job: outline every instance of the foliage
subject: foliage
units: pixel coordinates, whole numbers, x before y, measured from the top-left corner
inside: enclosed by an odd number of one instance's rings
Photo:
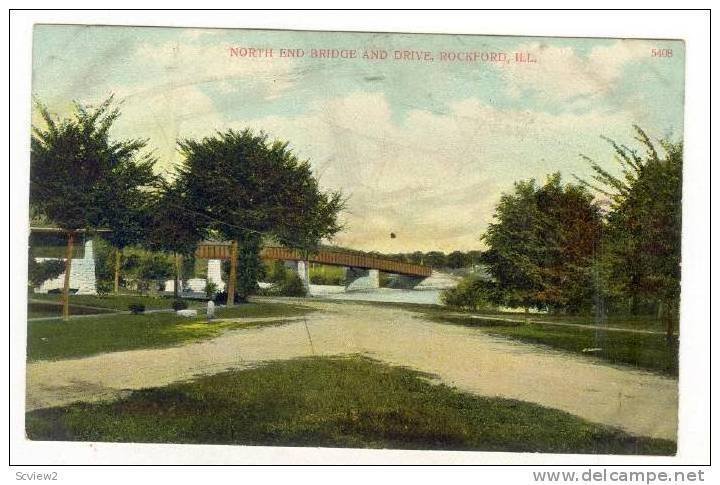
[[[272,288],[273,293],[281,296],[302,297],[307,295],[307,291],[301,279],[295,272],[288,271],[285,276],[276,286]]]
[[[285,267],[283,263],[279,261],[275,261],[271,266],[266,278],[267,281],[274,283],[272,287],[262,292],[267,295],[278,296],[286,296],[297,297],[306,296],[307,291],[300,278],[296,272]]]
[[[98,281],[97,280],[96,285],[97,294],[102,296],[110,294],[113,290],[114,286],[113,283],[106,281]]]
[[[467,276],[455,287],[443,291],[441,298],[444,305],[465,310],[475,311],[483,309],[492,309],[492,305],[490,302],[490,287],[489,282],[473,276]]]
[[[248,296],[256,293],[258,289],[257,282],[263,279],[265,269],[260,257],[261,241],[259,235],[251,233],[238,236],[238,249],[236,273],[235,302],[241,302],[246,301]],[[222,264],[223,281],[229,281],[230,275],[230,261],[225,259]]]
[[[271,283],[277,283],[283,280],[288,270],[285,265],[283,261],[273,260],[266,266],[265,270],[264,281]]]
[[[30,202],[34,212],[41,214],[59,227],[71,230],[109,228],[113,231],[109,236],[113,244],[121,247],[130,241],[137,241],[143,226],[143,214],[146,205],[148,190],[157,180],[153,172],[154,159],[149,155],[140,155],[147,141],[134,139],[115,141],[110,139],[111,128],[120,115],[118,108],[112,108],[113,96],[93,108],[76,103],[72,117],[58,120],[39,102],[36,107],[44,122],[44,127],[34,126],[31,142]]]
[[[187,199],[187,195],[183,189],[181,181],[176,180],[172,182],[161,181],[159,191],[153,195],[152,208],[149,212],[149,226],[146,231],[144,246],[151,250],[175,253],[190,258],[194,253],[198,242],[203,239],[206,235],[203,229],[206,221],[193,212],[184,209],[193,205]]]
[[[129,311],[133,314],[137,314],[144,313],[145,309],[145,305],[141,303],[132,303],[128,305],[128,307]]]
[[[602,234],[602,222],[600,210],[590,194],[582,185],[562,184],[560,173],[549,176],[544,186],[537,186],[534,180],[517,182],[513,193],[503,194],[494,214],[495,222],[491,223],[482,238],[489,247],[482,258],[495,284],[490,298],[496,303],[514,307],[533,307],[555,311],[576,312],[591,305],[597,287],[593,278],[593,268],[599,256],[598,249]]]
[[[160,288],[164,281],[172,275],[174,266],[172,259],[168,255],[161,253],[148,251],[135,247],[125,250],[125,256],[122,261],[122,269],[123,283],[129,288],[133,288],[141,293],[145,293],[152,288],[156,289]]]
[[[217,292],[218,291],[218,287],[216,283],[211,282],[207,282],[205,287],[205,291],[206,297],[210,300],[212,300]]]
[[[162,254],[149,252],[140,260],[140,264],[138,268],[138,275],[141,281],[146,283],[153,282],[159,284],[173,274],[173,265],[171,260],[166,256]]]
[[[104,293],[108,293],[114,288],[114,278],[116,250],[105,238],[97,236],[93,238],[93,247],[95,266],[96,283],[99,290],[102,289]]]
[[[423,252],[419,251],[409,253],[384,254],[380,256],[390,259],[407,263],[429,265],[435,268],[448,269],[454,269],[471,268],[476,265],[480,264],[482,251],[477,250],[461,251],[457,250],[448,254],[438,251]]]
[[[596,162],[588,159],[594,171],[593,182],[582,181],[610,200],[611,210],[607,216],[608,228],[606,242],[606,268],[610,285],[615,294],[632,299],[631,310],[636,311],[643,300],[657,302],[658,309],[667,319],[677,319],[680,279],[683,142],[674,143],[666,139],[658,142],[665,153],[661,155],[645,132],[636,126],[636,139],[644,150],[644,154],[610,140],[615,152],[615,161],[621,165],[621,176],[614,176]]]
[[[309,162],[299,160],[288,148],[288,143],[277,141],[270,142],[264,133],[256,134],[247,129],[240,132],[230,130],[199,141],[187,139],[179,141],[179,148],[184,160],[177,170],[176,185],[184,200],[184,210],[196,217],[204,232],[217,234],[224,239],[238,241],[238,275],[237,290],[242,300],[257,290],[257,281],[262,272],[262,265],[259,256],[262,236],[271,236],[283,244],[309,252],[315,250],[322,239],[331,237],[341,229],[337,217],[345,204],[340,193],[322,191],[313,175]]]
[[[65,272],[65,261],[59,260],[49,260],[37,262],[32,254],[30,254],[28,259],[29,263],[28,272],[28,282],[31,287],[37,287],[42,285],[47,280],[56,278]]]
[[[325,265],[317,265],[313,264],[310,268],[309,273],[310,283],[318,285],[344,286],[346,280],[345,275],[344,268],[335,266]]]

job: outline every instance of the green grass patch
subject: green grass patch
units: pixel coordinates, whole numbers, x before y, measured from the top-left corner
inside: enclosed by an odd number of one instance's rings
[[[479,316],[490,316],[521,320],[526,320],[537,323],[547,322],[552,323],[561,323],[590,326],[604,326],[622,329],[665,332],[665,327],[662,321],[655,316],[643,315],[608,315],[603,321],[592,315],[556,315],[541,313],[532,313],[527,315],[523,312],[506,312],[487,310],[480,312],[471,312],[440,306],[422,310],[427,313],[440,316],[452,313]]]
[[[302,306],[278,303],[249,303],[229,308],[218,309],[215,322],[207,323],[202,313],[196,318],[179,317],[174,312],[132,315],[126,314],[102,315],[72,319],[68,321],[56,320],[32,321],[28,323],[27,357],[29,361],[71,358],[124,350],[165,347],[176,345],[191,341],[214,337],[226,330],[247,327],[248,323],[224,322],[216,319],[239,317],[255,318],[272,317],[289,317],[303,314],[312,310]]]
[[[130,304],[144,304],[147,310],[166,309],[170,309],[174,300],[173,296],[153,296],[121,294],[117,295],[112,294],[110,295],[70,295],[70,304],[111,309],[122,311],[127,311]],[[29,293],[28,298],[34,300],[45,300],[49,302],[62,303],[62,295],[58,294],[43,294]],[[205,303],[192,300],[186,300],[191,308],[203,305]]]
[[[531,320],[593,326],[603,326],[634,330],[647,330],[661,332],[665,332],[665,328],[663,322],[655,316],[651,316],[643,315],[639,316],[633,315],[626,316],[620,315],[610,315],[603,321],[599,320],[592,316],[572,315],[554,315],[536,314],[529,316]],[[524,318],[524,314],[509,314],[513,317],[517,317]]]
[[[619,430],[589,422],[567,413],[516,400],[480,397],[458,391],[450,387],[429,382],[426,375],[400,367],[393,367],[362,357],[336,358],[306,358],[273,362],[256,369],[226,372],[184,383],[134,392],[126,398],[110,403],[79,404],[29,412],[26,416],[26,434],[33,440],[176,443],[458,450],[530,452],[673,455],[676,449],[675,443],[665,440],[634,437]]]
[[[41,303],[37,302],[28,302],[28,318],[49,318],[60,317],[62,314],[62,303],[46,302]],[[70,305],[70,311],[71,315],[84,315],[97,314],[114,313],[114,311],[109,309],[97,309],[84,307],[80,306]]]
[[[559,349],[586,356],[593,356],[614,364],[630,365],[647,370],[675,377],[678,375],[678,341],[674,340],[670,345],[663,334],[649,334],[618,331],[608,331],[592,328],[570,327],[552,325],[511,323],[489,319],[439,316],[432,319],[436,321],[477,327],[490,334],[536,344],[545,345],[555,349]],[[593,352],[582,352],[588,349],[601,349]]]

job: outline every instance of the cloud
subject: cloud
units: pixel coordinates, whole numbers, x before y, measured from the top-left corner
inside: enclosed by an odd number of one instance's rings
[[[57,62],[38,62],[43,98],[63,110],[70,98],[85,102],[99,100],[113,91],[124,105],[113,136],[148,138],[164,170],[177,159],[176,138],[209,136],[217,130],[249,127],[289,141],[300,156],[308,158],[325,189],[341,189],[349,198],[345,231],[338,236],[337,243],[362,249],[390,251],[476,249],[501,192],[511,190],[514,181],[530,178],[541,179],[559,169],[567,179],[573,173],[586,176],[588,168],[579,158],[580,152],[601,160],[611,154],[600,134],[622,141],[631,140],[631,123],[640,122],[651,132],[663,123],[642,118],[651,114],[643,97],[631,103],[613,103],[612,90],[622,83],[628,65],[648,56],[649,43],[642,41],[618,41],[586,51],[534,42],[516,48],[536,54],[539,63],[529,65],[509,64],[499,67],[509,91],[518,97],[512,109],[480,101],[499,88],[480,79],[473,89],[435,97],[444,85],[441,76],[422,77],[407,69],[384,72],[382,82],[341,82],[348,73],[359,79],[380,77],[348,63],[344,72],[326,65],[290,60],[230,57],[228,47],[242,40],[233,33],[187,31],[175,42],[113,44],[112,55],[99,51],[68,71],[66,84]],[[463,71],[447,70],[453,84],[475,78],[459,77]],[[553,112],[539,111],[545,98]],[[103,75],[86,75],[94,69]]]
[[[504,110],[486,105],[473,97],[451,104],[443,115],[416,108],[400,120],[396,119],[384,93],[357,92],[316,103],[303,115],[288,117],[273,116],[239,122],[236,127],[249,126],[267,131],[271,136],[292,141],[292,146],[301,156],[309,158],[324,187],[342,190],[349,198],[345,231],[337,237],[338,244],[382,251],[402,251],[418,249],[471,249],[480,246],[479,237],[489,222],[500,192],[511,189],[513,181],[532,177],[542,180],[550,173],[560,169],[568,179],[571,173],[582,173],[585,167],[578,153],[599,154],[604,146],[598,135],[622,136],[631,126],[622,113],[552,114],[522,110]],[[390,231],[399,235],[395,240],[388,237]]]
[[[508,91],[515,96],[519,96],[524,92],[529,91],[554,100],[570,100],[574,98],[592,98],[608,94],[622,78],[623,70],[627,64],[649,58],[651,50],[655,45],[648,41],[638,40],[617,40],[610,45],[596,46],[585,56],[578,54],[573,47],[552,46],[539,41],[520,45],[516,51],[529,53],[537,59],[537,63],[512,63],[499,67],[508,83]]]
[[[161,171],[167,170],[177,158],[176,142],[178,138],[208,135],[225,128],[227,124],[219,109],[223,94],[241,90],[255,99],[270,100],[280,96],[292,87],[298,78],[297,69],[292,60],[278,62],[277,59],[229,57],[227,42],[204,45],[200,41],[205,35],[214,36],[215,31],[184,31],[184,42],[166,42],[159,44],[143,43],[137,46],[132,56],[133,63],[126,66],[137,72],[145,73],[141,80],[112,86],[95,86],[91,89],[84,89],[85,95],[82,102],[97,102],[112,92],[122,104],[122,116],[113,131],[119,137],[147,138],[160,162],[159,167]],[[221,95],[212,97],[210,88]]]
[[[146,85],[136,86],[139,95],[149,90],[154,91],[186,86],[201,86],[216,85],[222,90],[230,90],[232,83],[241,83],[243,88],[253,92],[253,95],[262,99],[274,99],[292,87],[298,78],[296,62],[291,59],[283,59],[260,57],[239,57],[230,55],[231,42],[218,42],[207,44],[192,42],[166,42],[158,45],[147,43],[139,45],[134,57],[139,64],[147,66],[148,71],[157,75],[159,79],[153,79]]]

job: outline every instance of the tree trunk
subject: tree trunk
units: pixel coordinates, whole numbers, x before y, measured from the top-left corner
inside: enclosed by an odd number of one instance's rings
[[[69,231],[68,234],[66,256],[65,272],[63,290],[63,319],[68,321],[69,315],[69,295],[70,277],[72,266],[72,261],[73,247],[75,235],[75,231]]]
[[[675,329],[675,310],[674,305],[666,302],[663,306],[662,319],[664,320],[664,324],[666,332],[666,339],[668,343],[672,343],[674,339]]]
[[[116,248],[115,255],[114,281],[114,293],[117,294],[119,293],[120,269],[121,265],[121,250],[118,248]]]
[[[179,298],[179,293],[178,289],[180,278],[180,274],[182,257],[179,254],[175,253],[175,260],[174,283],[174,287],[173,294],[175,299]]]
[[[232,241],[230,259],[230,269],[228,278],[228,282],[226,287],[227,291],[227,306],[231,306],[234,305],[234,297],[236,285],[237,275],[237,265],[238,241]]]

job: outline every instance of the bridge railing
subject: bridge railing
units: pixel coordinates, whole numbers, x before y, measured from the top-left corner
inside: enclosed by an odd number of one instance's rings
[[[427,266],[396,261],[366,254],[322,249],[305,258],[300,251],[286,247],[271,246],[262,248],[260,255],[262,259],[271,260],[282,260],[297,261],[307,259],[311,262],[339,266],[343,266],[367,269],[377,269],[385,272],[404,275],[423,277],[430,276],[432,269]],[[196,257],[204,259],[230,259],[230,243],[221,242],[199,243],[196,253]]]
[[[425,277],[430,276],[432,269],[427,266],[397,261],[364,254],[321,249],[309,256],[308,261],[324,264],[369,269],[377,269],[385,272],[405,275]],[[291,260],[300,260],[305,259],[300,251],[283,247],[265,247],[261,252],[261,258],[266,259]]]

